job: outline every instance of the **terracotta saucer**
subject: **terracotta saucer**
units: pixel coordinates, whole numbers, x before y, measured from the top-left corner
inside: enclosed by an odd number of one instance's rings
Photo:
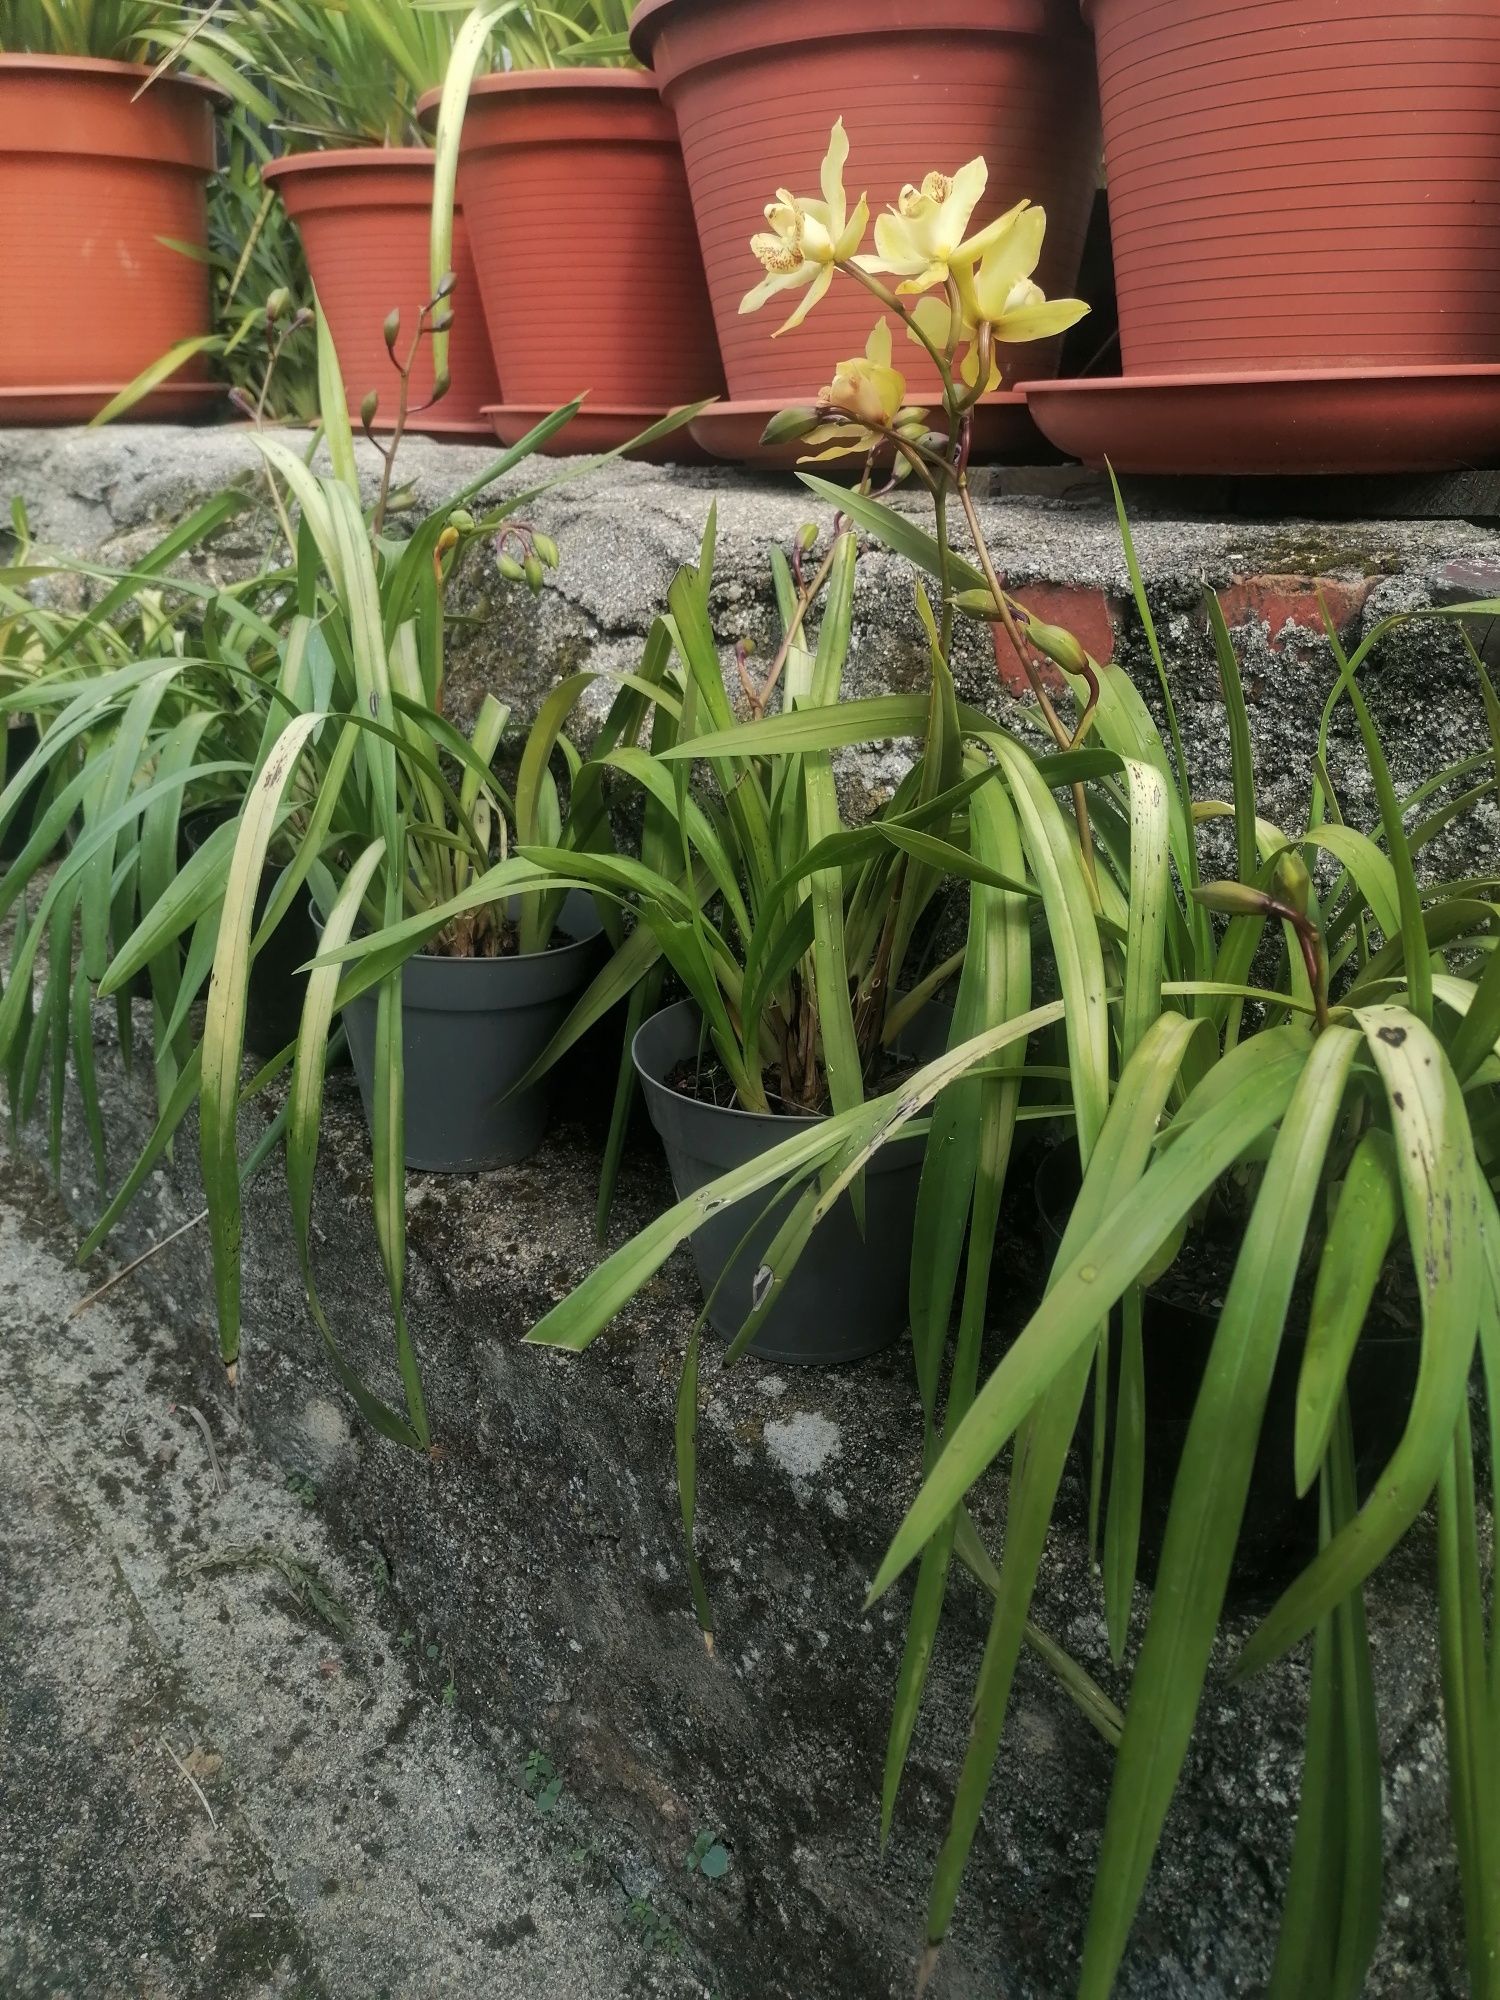
[[[126,384],[85,384],[56,386],[21,386],[0,388],[0,425],[37,426],[87,423],[115,397]],[[216,383],[175,383],[169,380],[141,398],[119,421],[129,423],[143,420],[160,421],[195,417],[210,411],[215,403],[224,404],[228,395],[224,385]]]
[[[439,439],[449,439],[473,442],[488,442],[493,436],[492,426],[488,422],[477,419],[470,421],[459,419],[445,420],[435,415],[420,414],[408,420],[407,433],[427,436]],[[393,421],[381,421],[378,417],[373,427],[377,433],[386,434],[393,428]],[[356,411],[353,416],[356,436],[360,435],[360,425]]]
[[[1434,472],[1486,465],[1500,460],[1500,364],[1401,369],[1384,368],[1051,381],[1022,385],[1036,423],[1061,451],[1094,467],[1111,463],[1118,473],[1195,475],[1358,474]]]
[[[776,399],[745,401],[719,401],[708,408],[688,426],[695,441],[712,457],[736,461],[765,470],[794,470],[807,449],[799,440],[767,448],[759,442],[767,421],[785,405]],[[972,456],[979,461],[1034,464],[1055,462],[1056,454],[1037,430],[1020,392],[1002,392],[982,399],[977,408]],[[854,456],[817,466],[818,473],[833,479],[856,478],[863,461]]]
[[[541,448],[548,456],[593,455],[614,450],[657,422],[667,413],[661,409],[587,404]],[[509,405],[486,405],[483,412],[501,443],[513,446],[556,407]],[[644,451],[627,455],[657,464],[704,464],[709,456],[694,444],[693,427],[681,426]]]

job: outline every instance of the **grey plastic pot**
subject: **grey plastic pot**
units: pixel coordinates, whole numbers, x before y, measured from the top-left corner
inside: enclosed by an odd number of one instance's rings
[[[568,940],[540,953],[489,959],[463,959],[417,954],[404,967],[402,1008],[405,1097],[405,1163],[408,1168],[444,1173],[476,1171],[516,1163],[534,1153],[545,1132],[548,1104],[546,1081],[512,1095],[513,1086],[544,1048],[597,964],[600,919],[588,893],[574,890],[563,905],[557,931]],[[377,998],[368,991],[343,1009],[354,1068],[368,1118],[373,1084]]]
[[[858,1360],[894,1344],[906,1330],[909,1266],[924,1145],[918,1138],[894,1141],[880,1149],[865,1172],[865,1233],[846,1195],[814,1232],[750,1349],[761,1358],[791,1365],[825,1366]],[[699,1048],[699,1015],[692,1001],[683,1001],[652,1016],[634,1037],[633,1057],[654,1127],[662,1141],[679,1199],[745,1163],[818,1120],[725,1109],[690,1098],[670,1088],[663,1079]],[[769,1191],[732,1204],[706,1220],[689,1240],[714,1327],[722,1338],[733,1338],[751,1312],[753,1279],[795,1195],[778,1202],[758,1225]],[[923,1058],[941,1052],[948,1024],[944,1010],[933,1008],[917,1023],[902,1045]]]

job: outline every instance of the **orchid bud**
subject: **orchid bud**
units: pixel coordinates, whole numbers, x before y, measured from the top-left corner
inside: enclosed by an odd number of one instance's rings
[[[1286,849],[1276,860],[1274,871],[1275,884],[1281,900],[1304,917],[1308,913],[1312,891],[1311,876],[1299,853],[1293,849]]]
[[[367,430],[372,426],[378,409],[379,401],[378,392],[372,389],[365,394],[360,406],[360,416],[362,424]]]
[[[1089,672],[1089,658],[1085,650],[1073,634],[1064,628],[1049,624],[1028,615],[1026,626],[1027,637],[1036,650],[1068,673],[1081,675]]]
[[[999,608],[993,596],[987,589],[977,588],[955,593],[950,600],[955,609],[969,615],[991,621],[999,620],[1000,615]]]
[[[796,539],[798,549],[805,554],[811,552],[816,545],[819,538],[819,531],[816,523],[806,522],[799,528]]]
[[[400,331],[400,310],[393,307],[387,315],[383,324],[383,338],[389,352],[394,350]]]
[[[771,446],[798,440],[819,421],[817,410],[807,407],[794,407],[777,412],[768,422],[762,433],[761,444]]]
[[[474,531],[476,524],[474,518],[468,509],[461,508],[453,508],[448,515],[448,524],[460,533],[468,533]]]
[[[445,369],[435,375],[430,401],[435,403],[439,400],[448,392],[450,385],[450,376]]]
[[[282,316],[290,302],[290,293],[286,287],[278,287],[266,298],[265,313],[268,323],[274,323]]]
[[[527,556],[523,565],[524,579],[534,595],[540,593],[544,583],[544,572],[542,564],[534,553]]]
[[[1268,914],[1272,906],[1271,899],[1261,891],[1233,880],[1222,880],[1195,888],[1191,892],[1194,899],[1208,909],[1232,916],[1262,916]]]
[[[451,328],[454,318],[452,310],[445,307],[435,313],[431,323],[433,332],[439,333],[447,331]]]
[[[525,574],[522,564],[514,557],[503,551],[497,554],[497,570],[500,576],[508,582],[516,583],[524,580]]]
[[[549,536],[538,532],[533,535],[533,546],[535,553],[548,568],[556,570],[560,561],[560,554],[557,543]]]
[[[440,300],[446,298],[452,294],[456,287],[456,274],[450,269],[443,275],[436,289],[435,298]]]

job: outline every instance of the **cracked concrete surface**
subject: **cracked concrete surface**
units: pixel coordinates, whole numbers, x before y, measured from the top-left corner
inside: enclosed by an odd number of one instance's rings
[[[79,1290],[59,1209],[32,1175],[0,1176],[0,1327],[0,1379],[69,1452],[61,1453],[174,1664],[205,1644],[207,1748],[253,1778],[251,1819],[331,1992],[376,1995],[381,1966],[391,1995],[439,1993],[451,1965],[479,1996],[716,1994],[719,2000],[910,2000],[931,1868],[945,1827],[987,1618],[978,1592],[953,1588],[889,1848],[878,1843],[880,1773],[906,1609],[901,1592],[865,1613],[865,1589],[920,1475],[920,1430],[907,1356],[896,1349],[854,1369],[787,1372],[703,1357],[698,1546],[715,1612],[716,1652],[705,1653],[683,1578],[672,1459],[678,1358],[700,1300],[684,1254],[663,1269],[588,1356],[543,1353],[520,1337],[598,1258],[592,1221],[598,1138],[582,1107],[598,1096],[575,1077],[534,1160],[483,1176],[410,1178],[407,1297],[440,1458],[384,1445],[339,1396],[301,1295],[280,1176],[270,1170],[247,1186],[241,1401],[228,1397],[212,1334],[207,1242],[200,1228],[178,1236],[83,1319],[62,1318]],[[1195,1740],[1119,1981],[1121,2000],[1255,2000],[1269,1971],[1299,1782],[1308,1672],[1305,1649],[1245,1684],[1228,1671],[1265,1598],[1229,1607]],[[1108,1753],[1044,1667],[1028,1656],[1019,1667],[1008,1738],[930,2000],[1059,2000],[1073,1992],[1109,1777]],[[1458,2000],[1460,1939],[1438,1702],[1431,1523],[1421,1522],[1383,1567],[1368,1602],[1386,1770],[1386,1899],[1369,2000]],[[315,1209],[321,1289],[352,1362],[377,1386],[390,1379],[389,1316],[369,1230],[369,1143],[352,1076],[329,1079]],[[1086,1544],[1086,1495],[1076,1466],[1065,1481],[1033,1615],[1120,1702]],[[311,1563],[356,1613],[356,1641],[342,1651],[272,1575],[182,1572],[223,1539],[255,1539],[238,1512],[253,1490],[263,1537]],[[199,1211],[195,1132],[188,1128],[92,1271],[96,1284]],[[988,1361],[1042,1280],[1024,1170],[1003,1223]],[[107,1011],[95,1047],[116,1176],[156,1115],[149,1076],[126,1077]],[[592,1855],[555,1961],[480,1950],[526,1917],[556,1940],[576,1850]],[[614,1240],[661,1208],[666,1180],[654,1148],[631,1144]],[[517,1780],[534,1745],[565,1780],[562,1862]],[[98,1211],[76,1105],[68,1107],[62,1188],[74,1228]],[[719,1883],[687,1875],[683,1857],[705,1831],[725,1841],[733,1865]],[[976,1488],[975,1521],[992,1550],[1001,1546],[1003,1479]],[[206,1413],[235,1484],[220,1498],[187,1402]],[[646,1930],[679,1940],[679,1956],[621,1954]],[[18,1649],[50,1673],[50,1630],[36,1623]],[[46,1870],[51,1821],[14,1841]],[[213,1916],[199,1905],[195,1935],[212,1950]],[[171,1740],[186,1758],[195,1725],[182,1720]],[[379,1700],[369,1727],[343,1704]]]
[[[11,2000],[410,2000],[461,1994],[487,2000],[683,2000],[710,1992],[670,1915],[624,1881],[632,1864],[610,1828],[590,1820],[566,1793],[544,1814],[532,1803],[523,1741],[469,1721],[443,1698],[450,1669],[439,1642],[393,1597],[375,1562],[334,1547],[306,1480],[292,1488],[221,1405],[206,1410],[224,1489],[190,1409],[191,1373],[126,1287],[73,1319],[86,1285],[72,1267],[72,1233],[40,1175],[10,1160],[0,1170],[0,1504],[0,1992]],[[347,1634],[318,1612],[346,1610]]]
[[[1318,719],[1337,672],[1320,630],[1315,585],[1352,607],[1344,636],[1351,643],[1395,611],[1500,592],[1500,536],[1468,520],[1212,520],[1156,502],[1138,507],[1134,537],[1199,797],[1227,797],[1229,757],[1217,668],[1201,607],[1206,589],[1222,592],[1236,641],[1256,749],[1261,816],[1290,830],[1304,825]],[[767,550],[790,545],[801,522],[829,523],[832,511],[793,479],[720,468],[652,467],[615,461],[527,502],[524,515],[559,541],[563,562],[539,600],[500,581],[477,548],[449,595],[460,618],[449,635],[446,705],[464,723],[488,690],[510,703],[519,726],[563,677],[584,667],[606,675],[632,669],[677,567],[696,558],[711,504],[719,515],[712,617],[731,694],[738,688],[731,649],[741,636],[774,651],[775,615]],[[226,486],[244,488],[252,503],[193,565],[202,577],[240,577],[259,566],[276,528],[259,486],[260,455],[245,428],[124,425],[98,430],[0,430],[0,515],[19,496],[41,541],[113,566],[137,560],[176,520]],[[1049,618],[1084,626],[1114,616],[1116,657],[1154,711],[1160,708],[1156,671],[1130,599],[1126,561],[1113,509],[1090,487],[1071,497],[1037,497],[1017,475],[979,472],[980,512],[999,568],[1017,590],[1042,586]],[[1485,741],[1483,709],[1457,633],[1415,625],[1384,644],[1363,678],[1399,782],[1416,782]],[[845,696],[926,687],[929,667],[908,564],[873,547],[859,562]],[[403,442],[399,481],[426,512],[496,463],[489,448],[414,437]],[[953,660],[961,696],[1014,723],[1030,713],[1000,684],[987,627],[961,620]],[[890,794],[907,761],[899,743],[852,748],[837,760],[846,803],[857,814]],[[1374,802],[1351,729],[1339,724],[1328,765],[1352,820],[1365,824]],[[1472,872],[1500,838],[1500,815],[1486,808],[1471,839],[1444,855],[1446,873]],[[523,464],[487,491],[492,500],[531,491],[568,470],[556,460]],[[585,696],[581,737],[608,703],[603,680]],[[380,467],[363,439],[356,449],[371,494]],[[901,503],[925,529],[931,523],[918,495]],[[1500,653],[1500,623],[1474,633]]]

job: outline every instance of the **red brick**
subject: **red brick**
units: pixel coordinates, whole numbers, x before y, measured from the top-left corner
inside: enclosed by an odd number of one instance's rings
[[[1094,659],[1105,665],[1113,658],[1116,640],[1116,606],[1104,591],[1069,585],[1039,583],[1015,588],[1015,599],[1042,621],[1070,631]],[[1029,683],[1003,626],[993,627],[999,678],[1003,686],[1012,694],[1023,695],[1029,692]],[[1054,695],[1067,689],[1067,679],[1054,664],[1033,653],[1044,684]]]
[[[1341,639],[1355,628],[1375,579],[1365,578],[1353,581],[1328,576],[1272,575],[1237,578],[1217,595],[1230,630],[1255,622],[1267,625],[1272,650],[1280,650],[1287,638],[1298,632],[1322,633],[1324,629],[1319,593]]]

